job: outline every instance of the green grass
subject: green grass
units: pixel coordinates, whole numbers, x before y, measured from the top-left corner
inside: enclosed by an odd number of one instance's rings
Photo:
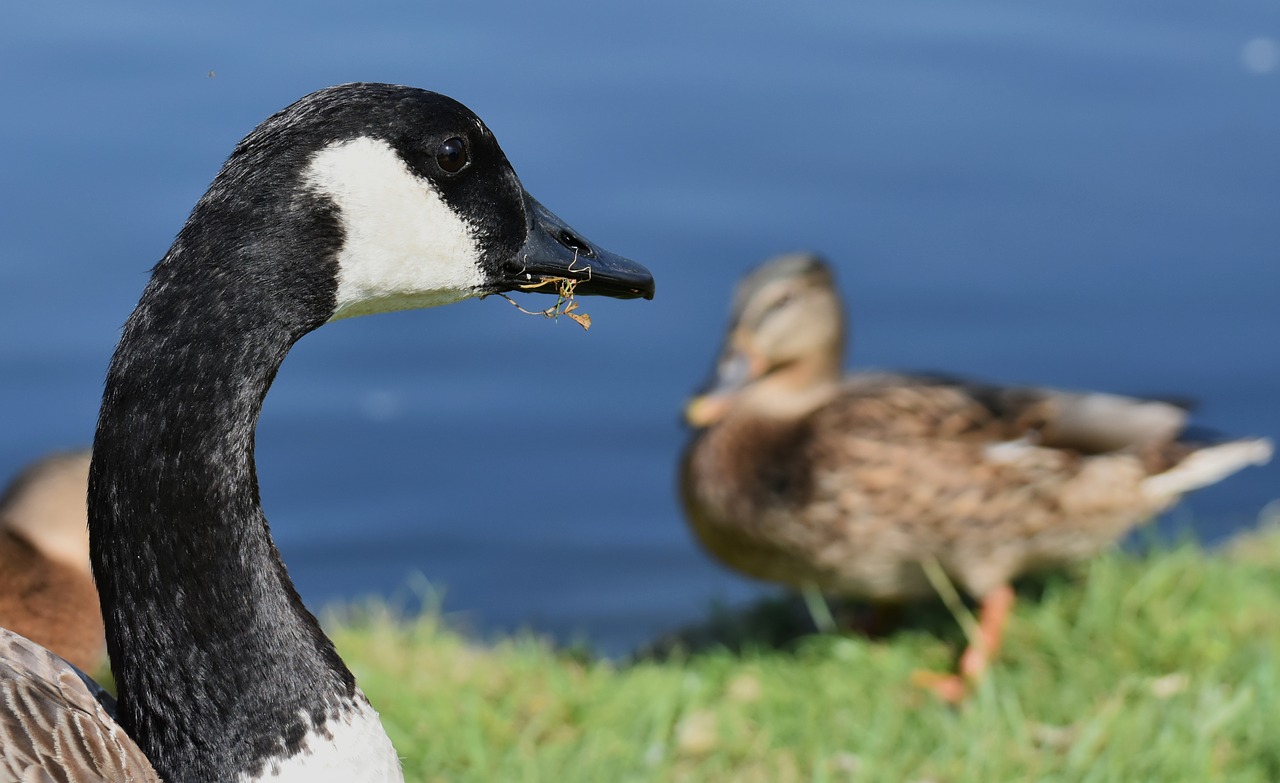
[[[1073,575],[1055,577],[1022,592],[1000,658],[979,690],[956,710],[911,685],[913,670],[949,668],[963,640],[954,622],[936,607],[922,609],[891,635],[872,641],[856,634],[794,636],[762,619],[776,608],[714,618],[711,632],[690,635],[700,650],[630,663],[587,660],[524,637],[481,647],[443,627],[433,614],[403,622],[376,608],[349,613],[331,626],[337,645],[382,716],[411,781],[762,781],[929,781],[940,783],[1015,781],[1280,781],[1280,534],[1272,530],[1224,552],[1206,553],[1189,544],[1144,557],[1111,553]]]

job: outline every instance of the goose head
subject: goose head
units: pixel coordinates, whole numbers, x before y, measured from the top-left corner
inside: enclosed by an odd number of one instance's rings
[[[742,406],[761,414],[791,415],[811,406],[812,400],[839,382],[846,332],[843,309],[830,268],[817,256],[801,253],[776,257],[753,270],[740,283],[734,296],[726,340],[713,369],[711,378],[685,408],[685,420],[696,429],[716,424],[735,407]]]
[[[195,279],[204,296],[214,285],[250,283],[259,289],[253,299],[296,334],[332,320],[378,312],[433,306],[514,290],[556,291],[556,286],[535,284],[566,278],[577,282],[575,293],[627,298],[653,296],[654,282],[647,269],[591,243],[527,193],[489,128],[463,104],[437,93],[404,86],[356,83],[314,92],[267,119],[240,143],[193,212],[169,255],[157,268],[155,286]],[[207,266],[202,275],[190,275],[192,264]],[[217,299],[244,299],[242,292]]]

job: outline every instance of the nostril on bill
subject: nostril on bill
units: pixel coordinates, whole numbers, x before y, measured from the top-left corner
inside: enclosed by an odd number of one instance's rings
[[[573,251],[582,257],[591,258],[595,257],[595,252],[587,242],[570,231],[562,229],[556,235],[557,241],[565,247]]]

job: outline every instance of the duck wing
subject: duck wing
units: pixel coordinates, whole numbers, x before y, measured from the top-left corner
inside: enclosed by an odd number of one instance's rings
[[[1186,408],[1171,402],[1095,392],[1076,392],[1037,387],[998,386],[946,375],[882,373],[854,373],[824,414],[827,426],[838,425],[842,430],[893,439],[913,438],[1000,442],[1027,439],[1042,447],[1075,451],[1085,454],[1100,454],[1173,441],[1185,428],[1188,416]]]

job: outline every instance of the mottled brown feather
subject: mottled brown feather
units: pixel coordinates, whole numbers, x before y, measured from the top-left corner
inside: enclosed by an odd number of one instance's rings
[[[160,779],[138,747],[129,739],[71,666],[47,650],[10,631],[0,628],[0,779],[18,781],[55,781],[59,783],[157,783]]]

